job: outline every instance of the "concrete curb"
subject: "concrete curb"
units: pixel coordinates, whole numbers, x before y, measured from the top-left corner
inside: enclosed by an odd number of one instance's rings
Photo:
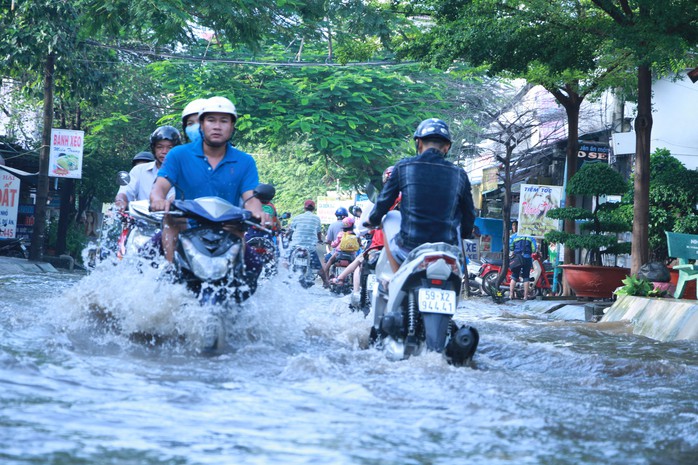
[[[45,262],[35,262],[20,258],[8,257],[0,257],[0,276],[5,275],[33,273],[57,273],[58,271],[52,264]]]
[[[606,310],[605,315],[601,318],[601,322],[607,322],[628,321],[633,325],[633,333],[664,342],[679,340],[698,340],[698,301],[692,300],[665,298],[654,298],[630,296],[620,296],[613,306]]]

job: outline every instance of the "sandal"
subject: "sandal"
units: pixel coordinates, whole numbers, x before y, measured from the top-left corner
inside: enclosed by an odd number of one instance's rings
[[[330,279],[330,283],[334,285],[341,286],[344,284],[344,279],[332,278]]]

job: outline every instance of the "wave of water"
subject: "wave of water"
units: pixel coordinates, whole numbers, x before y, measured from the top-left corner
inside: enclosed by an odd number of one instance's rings
[[[137,273],[125,266],[109,266],[84,277],[35,275],[0,278],[0,290],[6,298],[0,317],[0,462],[11,464],[78,464],[82,463],[145,464],[442,464],[465,463],[504,464],[690,464],[698,454],[698,346],[692,342],[660,343],[633,335],[626,325],[603,325],[573,321],[555,321],[512,304],[496,305],[485,299],[470,299],[460,308],[459,319],[480,329],[481,343],[473,369],[450,367],[438,353],[399,362],[388,361],[381,352],[366,347],[371,320],[347,310],[347,298],[339,298],[316,286],[306,291],[283,274],[261,285],[257,294],[230,317],[227,346],[216,356],[201,356],[194,343],[203,328],[201,308],[182,286],[158,281],[156,269]],[[132,331],[166,333],[185,336],[157,344],[128,337]],[[106,311],[115,316],[118,330],[95,319],[93,314]]]

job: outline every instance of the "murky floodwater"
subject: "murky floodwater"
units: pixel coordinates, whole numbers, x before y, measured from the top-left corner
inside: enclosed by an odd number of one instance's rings
[[[453,368],[435,354],[392,363],[375,349],[364,349],[371,321],[348,311],[346,298],[337,298],[318,286],[305,290],[281,276],[263,284],[231,324],[228,345],[220,356],[202,356],[195,345],[204,324],[191,297],[178,286],[158,282],[150,272],[139,274],[116,267],[99,270],[89,275],[51,274],[0,276],[0,464],[14,464],[529,464],[698,464],[698,343],[662,343],[633,335],[626,326],[563,321],[529,313],[519,304],[495,305],[483,298],[467,301],[459,317],[480,329],[481,341],[474,368]],[[110,328],[110,324],[126,332],[179,334],[185,337],[156,342],[144,336],[136,340]],[[94,317],[106,312],[114,318],[109,324]]]

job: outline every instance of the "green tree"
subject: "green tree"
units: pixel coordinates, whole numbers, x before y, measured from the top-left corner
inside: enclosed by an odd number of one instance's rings
[[[665,231],[671,231],[692,234],[698,233],[698,211],[696,207],[698,203],[698,172],[688,169],[666,149],[657,149],[650,157],[650,173],[648,237],[650,250],[650,261],[663,261],[668,258],[668,254]],[[631,224],[633,219],[635,194],[634,189],[634,184],[630,184],[628,192],[623,197],[622,204],[618,211],[618,218]]]
[[[694,49],[698,43],[698,3],[692,0],[592,0],[593,3],[606,18],[612,20],[612,26],[602,33],[610,40],[612,48],[629,52],[634,66],[637,70],[638,88],[638,109],[635,121],[636,143],[635,166],[635,186],[632,252],[632,273],[637,273],[640,267],[649,260],[650,170],[650,146],[652,122],[651,97],[652,69],[658,75],[684,68],[688,50]]]
[[[565,109],[568,123],[567,168],[567,181],[575,174],[577,161],[580,107],[585,99],[606,88],[617,85],[624,77],[624,54],[603,54],[607,44],[602,33],[608,21],[596,15],[589,2],[578,0],[555,2],[544,0],[526,0],[514,3],[503,0],[438,0],[430,4],[434,8],[426,8],[421,12],[432,16],[435,25],[424,32],[419,32],[399,50],[401,55],[428,61],[445,68],[461,60],[476,66],[484,65],[493,74],[526,78],[530,83],[544,86]],[[574,222],[567,220],[564,229],[570,233],[574,232]],[[572,251],[566,250],[565,262],[572,263]],[[575,205],[574,195],[567,199],[567,205]]]
[[[165,0],[155,3],[142,0],[118,0],[107,2],[92,0],[25,0],[21,1],[3,0],[0,4],[0,26],[3,32],[0,42],[0,54],[3,58],[0,68],[0,75],[16,78],[23,82],[42,84],[43,127],[35,219],[30,256],[34,260],[41,259],[46,227],[46,206],[48,195],[48,164],[50,137],[56,103],[54,99],[55,81],[70,82],[71,72],[77,70],[85,56],[85,47],[112,47],[127,56],[119,57],[127,62],[130,51],[123,48],[123,44],[132,44],[135,40],[139,49],[167,44],[173,49],[179,44],[198,41],[197,28],[209,28],[234,43],[256,45],[269,30],[292,29],[291,21],[278,21],[280,15],[289,18],[295,13],[306,8],[302,2],[265,0],[236,0],[235,2],[216,0],[197,6],[197,16],[192,16],[190,6],[179,0]],[[74,96],[75,102],[79,101],[80,96]],[[76,103],[78,109],[82,103]]]
[[[461,107],[461,114],[466,112],[458,88],[449,85],[441,72],[420,71],[416,66],[390,67],[316,67],[234,66],[210,63],[196,68],[171,62],[162,62],[152,66],[158,81],[165,83],[165,91],[172,94],[180,107],[192,99],[218,94],[227,96],[236,103],[240,114],[235,140],[243,147],[263,146],[268,153],[284,151],[287,144],[302,140],[314,165],[323,169],[323,180],[326,186],[335,186],[338,181],[346,187],[361,186],[369,179],[378,179],[383,169],[394,161],[414,151],[410,135],[422,119],[433,116],[445,117],[457,107]],[[466,117],[452,122],[454,130],[468,123]]]

